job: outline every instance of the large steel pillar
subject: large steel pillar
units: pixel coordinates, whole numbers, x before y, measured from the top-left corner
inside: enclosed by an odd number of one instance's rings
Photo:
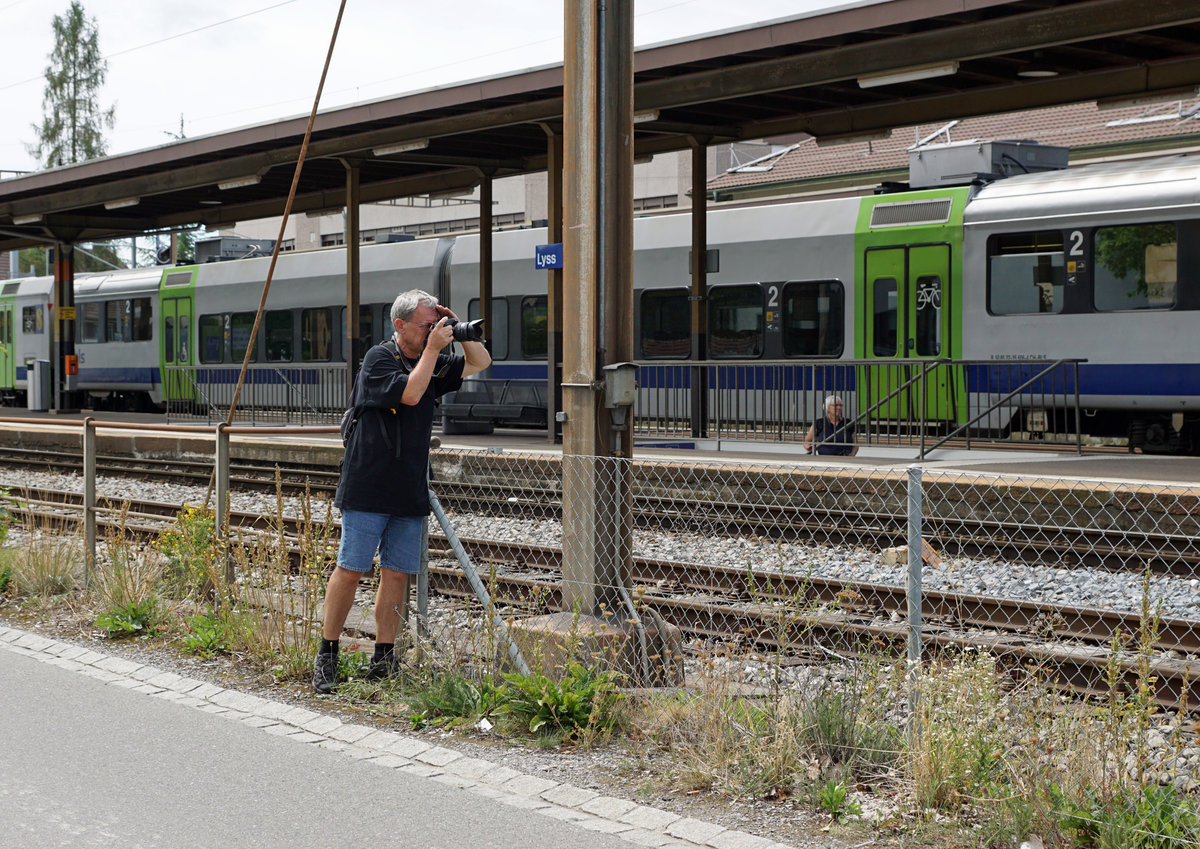
[[[563,366],[563,591],[566,607],[585,615],[608,616],[621,613],[621,591],[628,586],[631,542],[629,464],[632,453],[632,412],[605,407],[604,365],[632,361],[632,174],[633,170],[632,79],[632,0],[567,0],[565,12],[564,145],[564,315],[573,332],[564,335]]]

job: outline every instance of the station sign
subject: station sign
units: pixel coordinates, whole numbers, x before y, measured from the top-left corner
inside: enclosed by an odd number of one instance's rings
[[[62,306],[58,308],[58,316],[61,321],[72,321],[76,320],[77,314],[76,307],[72,306]]]
[[[535,249],[535,267],[539,270],[563,269],[563,243],[552,243],[554,244],[538,245]]]

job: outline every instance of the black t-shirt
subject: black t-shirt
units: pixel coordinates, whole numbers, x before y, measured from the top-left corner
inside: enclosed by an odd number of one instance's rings
[[[350,403],[359,409],[359,421],[347,445],[334,504],[338,508],[402,516],[426,516],[430,511],[426,481],[430,439],[435,399],[461,387],[465,361],[464,356],[440,353],[435,368],[435,373],[418,405],[404,405],[401,400],[413,362],[395,354],[383,345],[376,345],[367,352]]]
[[[855,435],[853,430],[848,428],[849,422],[844,419],[836,426],[827,417],[823,417],[815,424],[814,433],[815,453],[822,455],[834,455],[849,456],[853,449],[855,441]]]

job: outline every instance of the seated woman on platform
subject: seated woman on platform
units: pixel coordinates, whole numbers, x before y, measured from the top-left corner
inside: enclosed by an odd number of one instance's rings
[[[829,395],[824,402],[825,416],[818,420],[809,428],[804,443],[805,453],[813,453],[815,446],[815,453],[822,455],[854,456],[858,450],[854,432],[849,423],[843,417],[844,404],[838,396]]]

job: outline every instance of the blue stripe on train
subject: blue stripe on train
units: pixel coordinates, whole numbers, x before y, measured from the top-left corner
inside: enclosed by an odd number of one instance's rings
[[[262,385],[289,384],[316,385],[321,383],[323,370],[298,366],[265,367],[261,364],[253,364],[245,379],[245,384]],[[207,371],[199,371],[195,377],[197,385],[237,385],[241,367]]]
[[[161,379],[158,367],[80,367],[78,378],[79,383],[84,384],[91,383],[157,385]]]
[[[1200,395],[1200,364],[1079,364],[1079,394],[1095,396],[1195,396]],[[1033,380],[1042,368],[1034,364],[997,364],[971,366],[967,368],[967,388],[971,393],[986,392],[993,393],[1010,392],[1033,378],[1030,386],[1022,390],[1023,394],[1073,393],[1075,389],[1075,368],[1066,365],[1060,366]]]
[[[1097,396],[1112,395],[1200,396],[1200,363],[1152,364],[1084,364],[1079,364],[1079,390],[1081,394]],[[722,387],[761,390],[806,390],[851,392],[856,388],[857,368],[847,365],[836,365],[814,369],[803,365],[779,368],[749,365],[737,366],[721,366]],[[1035,364],[997,362],[966,367],[967,392],[1010,392],[1044,368]],[[691,368],[684,365],[667,369],[649,364],[639,370],[640,388],[653,389],[665,387],[688,388],[691,384]],[[1034,381],[1022,394],[1074,393],[1074,367],[1061,366]],[[546,380],[546,364],[513,364],[497,363],[492,366],[491,377],[499,379]],[[717,388],[715,371],[710,373],[709,387]]]

